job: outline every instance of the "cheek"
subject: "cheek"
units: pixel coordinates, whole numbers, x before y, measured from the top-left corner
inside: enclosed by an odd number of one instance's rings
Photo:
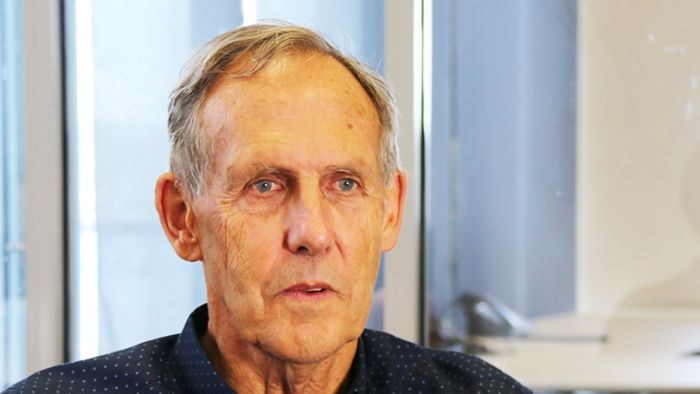
[[[378,272],[381,249],[381,224],[382,212],[378,204],[372,204],[361,209],[357,208],[346,209],[342,217],[342,223],[334,225],[336,232],[340,251],[348,261],[343,267],[347,272],[348,277],[364,279],[356,281],[356,285],[368,286],[373,289],[375,280]]]
[[[241,215],[241,217],[227,219],[224,227],[227,237],[223,242],[226,246],[227,254],[225,258],[226,264],[231,268],[232,274],[256,284],[260,282],[259,277],[264,279],[272,264],[271,254],[275,250],[273,246],[276,241],[277,235],[268,230],[274,227],[269,223],[265,223],[258,220]]]
[[[208,279],[217,284],[218,293],[242,295],[246,293],[259,293],[258,288],[264,285],[263,281],[267,276],[271,259],[267,258],[265,254],[272,251],[270,235],[265,233],[264,229],[271,226],[256,219],[250,219],[248,215],[232,212],[226,212],[222,210],[211,216],[215,218],[207,224],[203,252],[205,266],[211,272]]]
[[[378,247],[382,226],[383,212],[382,205],[372,199],[368,203],[364,204],[339,206],[339,214],[341,223],[336,225],[336,229],[341,229],[343,239],[353,239],[355,244],[359,243],[361,248],[372,250]]]

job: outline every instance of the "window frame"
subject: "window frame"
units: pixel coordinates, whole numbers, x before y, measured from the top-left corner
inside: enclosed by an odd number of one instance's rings
[[[424,313],[422,239],[422,188],[422,126],[423,122],[422,115],[423,29],[423,10],[432,6],[430,0],[385,0],[385,74],[396,92],[399,118],[401,165],[406,172],[409,180],[401,232],[396,248],[385,255],[384,264],[385,291],[384,304],[384,331],[413,342],[424,343]]]
[[[64,346],[65,318],[64,307],[65,260],[64,233],[64,155],[62,88],[61,19],[59,1],[24,1],[23,31],[24,35],[24,82],[26,197],[26,281],[27,307],[27,374],[64,361]]]

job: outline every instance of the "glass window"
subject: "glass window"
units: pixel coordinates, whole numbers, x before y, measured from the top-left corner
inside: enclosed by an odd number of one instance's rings
[[[503,1],[499,2],[451,0],[433,2],[432,77],[432,94],[426,146],[426,223],[427,299],[430,345],[462,347],[465,336],[474,335],[480,328],[474,314],[482,298],[496,300],[524,317],[533,317],[573,310],[575,305],[575,237],[576,45],[576,2]]]
[[[82,358],[128,346],[144,340],[180,331],[189,312],[205,300],[204,279],[199,265],[183,262],[175,255],[162,232],[153,204],[153,191],[156,177],[168,168],[167,106],[169,93],[176,82],[179,71],[191,54],[207,40],[236,26],[263,18],[283,19],[316,28],[373,65],[379,65],[383,51],[383,3],[371,0],[350,2],[311,0],[302,2],[217,0],[163,0],[142,2],[117,0],[81,1],[65,1],[69,143],[69,173],[71,276],[72,358]]]
[[[383,1],[369,0],[357,0],[350,2],[343,0],[299,0],[292,3],[286,0],[258,0],[255,16],[258,20],[273,19],[283,20],[318,30],[343,50],[359,58],[380,72],[384,55],[384,6]]]
[[[204,301],[203,278],[198,266],[180,261],[171,249],[161,230],[153,204],[153,188],[157,176],[168,168],[167,106],[169,91],[175,83],[180,69],[190,55],[204,40],[237,24],[241,21],[238,6],[227,1],[208,1],[207,7],[188,1],[125,2],[118,0],[92,2],[66,2],[69,142],[70,167],[69,178],[72,272],[72,358],[82,358],[128,346],[147,339],[179,331],[189,312]]]
[[[20,1],[8,0],[0,3],[0,225],[0,238],[2,242],[2,257],[0,271],[0,292],[2,299],[0,303],[0,388],[6,387],[26,374],[26,303],[25,280],[24,177],[24,156],[23,94],[22,83],[24,77],[23,73],[22,28],[22,7]]]

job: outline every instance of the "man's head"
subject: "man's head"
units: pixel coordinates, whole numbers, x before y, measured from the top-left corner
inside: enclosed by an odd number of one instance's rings
[[[173,150],[172,172],[160,176],[156,189],[156,203],[165,232],[178,255],[189,261],[203,261],[210,315],[209,331],[220,349],[234,349],[242,357],[256,357],[246,351],[254,349],[278,360],[300,363],[317,363],[352,347],[364,327],[379,266],[380,252],[392,249],[398,236],[406,184],[405,176],[396,166],[394,109],[391,94],[379,77],[353,60],[342,55],[314,33],[298,27],[269,25],[247,27],[215,38],[195,58],[183,80],[173,93],[170,116]]]
[[[298,53],[314,53],[327,55],[338,61],[354,75],[372,101],[380,117],[381,131],[381,158],[383,174],[387,180],[398,168],[398,161],[396,108],[393,94],[382,78],[370,68],[353,58],[342,53],[317,33],[306,28],[283,24],[259,24],[240,28],[223,34],[206,43],[189,62],[177,87],[173,90],[169,107],[168,127],[171,145],[171,170],[178,178],[185,190],[195,196],[202,193],[206,185],[213,156],[211,139],[201,132],[200,110],[212,86],[224,75],[235,78],[248,78],[255,75],[274,59]]]

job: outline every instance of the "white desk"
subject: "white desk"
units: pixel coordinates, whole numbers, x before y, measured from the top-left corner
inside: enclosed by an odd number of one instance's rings
[[[557,316],[535,321],[531,338],[500,340],[490,343],[499,353],[482,357],[513,376],[527,386],[536,390],[560,390],[564,391],[583,390],[626,392],[685,392],[700,393],[700,356],[691,356],[692,352],[700,352],[700,309],[635,309],[616,312],[612,317],[571,315]]]

